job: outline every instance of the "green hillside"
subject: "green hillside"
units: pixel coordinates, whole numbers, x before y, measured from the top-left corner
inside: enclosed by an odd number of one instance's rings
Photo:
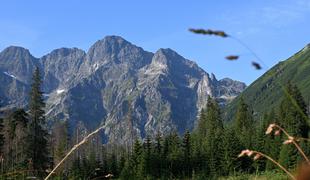
[[[310,100],[310,44],[304,48],[300,51],[288,59],[280,62],[269,70],[244,90],[244,92],[235,99],[226,107],[225,111],[225,119],[229,121],[233,118],[234,113],[240,97],[243,97],[246,102],[251,106],[254,112],[256,119],[262,117],[263,112],[268,112],[274,107],[278,106],[284,94],[283,87],[290,81],[298,86],[307,104]]]

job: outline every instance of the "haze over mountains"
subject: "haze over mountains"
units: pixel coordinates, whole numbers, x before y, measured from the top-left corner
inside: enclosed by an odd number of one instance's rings
[[[35,67],[40,67],[42,74],[44,95],[46,99],[46,116],[50,122],[61,120],[69,121],[71,127],[81,126],[90,130],[102,124],[108,124],[105,134],[110,142],[127,143],[132,136],[143,137],[160,133],[168,133],[175,130],[182,134],[187,128],[191,130],[194,126],[200,109],[205,106],[208,96],[217,98],[220,103],[224,105],[242,92],[247,86],[243,83],[226,78],[218,81],[213,74],[209,74],[202,69],[194,62],[186,59],[170,49],[160,49],[154,53],[148,52],[117,36],[107,36],[90,47],[87,53],[77,48],[59,48],[40,58],[33,57],[27,49],[12,46],[5,49],[0,53],[0,101],[2,108],[26,107],[32,76]]]

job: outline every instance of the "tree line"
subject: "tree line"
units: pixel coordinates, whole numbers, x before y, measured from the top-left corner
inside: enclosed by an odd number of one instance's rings
[[[241,96],[234,119],[229,122],[223,122],[222,115],[222,110],[215,99],[209,97],[206,107],[201,110],[196,128],[192,132],[186,131],[182,136],[175,132],[165,135],[158,133],[155,137],[147,136],[143,140],[136,138],[130,148],[114,144],[104,144],[99,134],[77,151],[58,169],[53,178],[58,179],[103,179],[108,178],[131,179],[217,179],[218,177],[234,175],[245,173],[252,173],[277,170],[276,166],[264,159],[254,161],[248,157],[238,158],[238,154],[245,149],[254,149],[268,154],[289,169],[294,169],[302,160],[296,149],[288,145],[282,145],[283,139],[281,133],[266,137],[265,132],[269,124],[276,123],[282,126],[294,137],[308,138],[309,130],[307,111],[307,106],[299,90],[295,85],[288,83],[282,101],[278,108],[269,110],[261,119],[257,120],[253,117],[254,112]],[[39,69],[35,69],[27,111],[23,109],[12,110],[2,115],[0,121],[0,148],[1,178],[15,177],[17,179],[23,179],[31,177],[44,177],[65,155],[73,145],[80,141],[84,132],[77,126],[72,130],[68,122],[56,121],[52,127],[48,127],[44,111],[45,105],[41,87],[42,83]],[[307,142],[301,142],[301,145],[309,155],[310,149]]]

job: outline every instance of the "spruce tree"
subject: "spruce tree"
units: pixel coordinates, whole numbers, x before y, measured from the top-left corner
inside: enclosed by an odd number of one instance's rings
[[[145,173],[146,175],[150,175],[152,171],[152,163],[151,165],[152,157],[152,144],[150,136],[147,136],[145,140],[143,145],[144,151],[143,156],[145,169]]]
[[[3,129],[4,131],[3,119],[1,117],[1,113],[0,116],[0,154],[1,158],[3,154],[3,149],[5,141],[4,136],[4,134]]]
[[[240,161],[237,157],[244,148],[240,142],[238,137],[237,136],[236,131],[231,127],[227,127],[229,128],[225,128],[225,130],[223,139],[224,149],[224,160],[223,164],[224,170],[223,175],[230,175],[234,174],[239,171],[242,170],[242,161]]]
[[[3,130],[4,132],[3,120],[1,116],[2,116],[1,110],[0,112],[0,156],[1,166],[0,168],[3,169],[4,169],[3,158],[4,160],[3,154],[4,156],[3,152],[5,140],[4,138],[4,134]],[[1,103],[1,99],[0,101]],[[1,105],[0,107],[1,109]]]
[[[253,117],[252,116],[252,112],[250,108],[244,101],[243,97],[241,97],[241,98],[238,105],[236,116],[234,122],[234,128],[236,132],[236,134],[241,144],[244,149],[252,149],[253,147],[253,135],[256,133],[253,133],[254,125]],[[249,172],[253,171],[253,165],[252,167],[253,160],[248,157],[241,157],[239,159],[241,163],[241,169],[244,171]]]
[[[22,169],[26,168],[25,166],[26,158],[26,154],[25,150],[26,142],[25,143],[27,133],[28,115],[25,111],[24,109],[17,109],[9,115],[6,119],[5,124],[7,131],[6,143],[8,147],[7,148],[7,158],[10,162],[9,164],[13,165],[12,169]]]
[[[41,79],[40,72],[37,67],[33,75],[33,82],[31,86],[30,98],[29,107],[29,117],[30,123],[29,121],[27,140],[27,158],[29,161],[28,165],[31,171],[32,169],[35,175],[42,175],[49,166],[50,161],[48,147],[48,133],[46,129],[46,124],[44,108],[45,108],[45,104],[43,98],[43,94],[41,90],[41,86],[42,84]]]
[[[185,173],[186,177],[190,177],[191,175],[192,168],[191,157],[191,136],[189,131],[187,130],[183,137],[182,150],[183,148],[183,161]]]
[[[307,123],[308,117],[306,116],[307,112],[306,106],[302,96],[299,90],[295,85],[289,83],[285,89],[285,95],[281,103],[279,115],[281,122],[282,127],[292,136],[296,137],[300,137],[307,138],[309,131],[309,127]],[[291,145],[283,145],[281,149],[280,156],[280,163],[287,167],[292,168],[296,167],[296,166],[301,159],[295,147]],[[307,147],[303,142],[302,146],[305,150]]]
[[[241,142],[245,148],[250,149],[253,147],[252,139],[254,134],[253,131],[254,127],[254,123],[252,115],[252,112],[249,106],[245,103],[243,98],[241,97],[238,107],[235,120],[235,129],[238,135]]]
[[[142,166],[143,158],[143,148],[140,141],[138,140],[136,140],[133,147],[133,151],[131,157],[130,164],[128,165],[130,169],[133,173],[133,176],[137,178],[142,178],[143,176],[143,174],[141,174],[141,168],[144,169],[140,166]]]
[[[155,138],[154,153],[154,160],[153,158],[154,165],[153,165],[154,167],[153,172],[155,177],[160,178],[162,173],[161,170],[161,169],[163,165],[162,161],[163,159],[162,154],[163,156],[162,150],[163,146],[162,148],[162,138],[159,132],[158,132]]]
[[[272,134],[269,135],[265,136],[265,141],[264,148],[263,152],[268,153],[268,155],[274,159],[279,159],[280,150],[281,150],[282,141],[281,136]],[[265,120],[264,118],[265,123],[263,124],[267,125],[264,130],[265,132],[266,130],[268,125],[272,123],[280,124],[279,123],[279,119],[273,108],[269,113]],[[277,168],[271,161],[266,161],[266,165],[265,169],[267,170],[271,170]]]
[[[59,122],[58,120],[53,126],[52,132],[53,140],[53,163],[56,164],[60,162],[61,160],[65,155],[69,148],[70,137],[69,136],[69,126],[67,121],[63,122]],[[66,161],[63,166],[60,167],[60,172],[67,170],[68,163]]]
[[[200,140],[202,141],[203,138],[206,137],[207,129],[206,114],[206,110],[203,108],[202,107],[200,114],[199,120],[198,121],[198,125],[197,129],[199,141]]]
[[[224,132],[223,123],[221,118],[221,114],[220,109],[216,101],[213,99],[209,97],[207,105],[206,120],[206,149],[210,174],[211,176],[215,176],[215,177],[221,173],[223,168],[223,156],[224,152],[223,141],[223,136]]]

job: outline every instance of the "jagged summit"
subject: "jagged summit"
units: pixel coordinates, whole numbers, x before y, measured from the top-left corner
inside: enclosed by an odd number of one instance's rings
[[[60,56],[64,57],[74,53],[78,53],[87,54],[82,50],[80,49],[75,47],[73,48],[68,48],[64,47],[62,48],[56,49],[50,52],[48,55],[56,56]]]
[[[92,45],[89,50],[88,53],[91,53],[95,51],[102,51],[102,53],[105,52],[115,52],[119,51],[123,48],[130,47],[137,47],[127,41],[123,38],[119,36],[106,36],[106,37],[100,40],[99,40]]]
[[[10,46],[6,48],[0,53],[0,56],[5,56],[8,58],[10,57],[11,59],[20,58],[18,59],[23,59],[29,57],[34,58],[31,54],[29,50],[25,48],[18,46]],[[2,57],[4,58],[6,57]]]

